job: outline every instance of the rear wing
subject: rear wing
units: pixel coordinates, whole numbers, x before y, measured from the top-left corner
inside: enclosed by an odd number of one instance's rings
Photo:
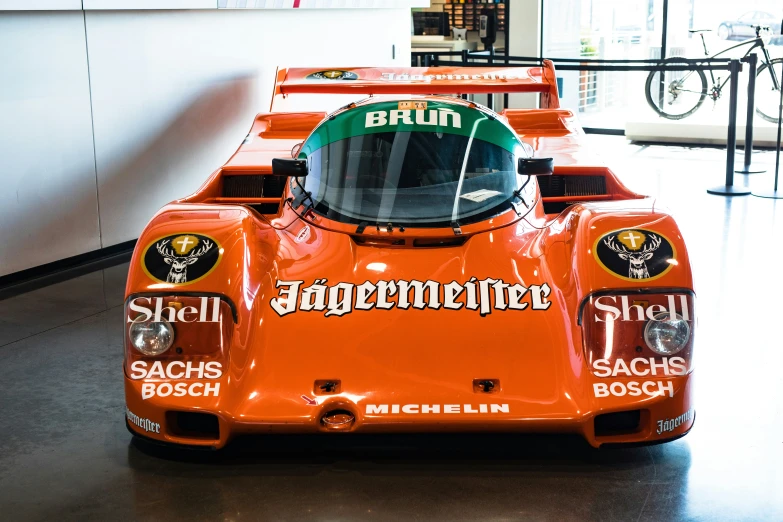
[[[340,69],[310,68],[288,68],[278,69],[271,107],[271,112],[275,111],[276,102],[293,94],[339,94],[374,95],[446,95],[504,93],[540,93],[540,109],[558,109],[559,103],[554,65],[550,60],[543,60],[542,66],[526,67],[431,67],[399,68],[344,68]]]

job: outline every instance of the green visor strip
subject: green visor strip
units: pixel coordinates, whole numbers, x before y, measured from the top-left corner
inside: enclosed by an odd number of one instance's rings
[[[435,132],[469,136],[497,145],[512,153],[520,146],[519,139],[513,131],[503,123],[489,116],[480,110],[462,105],[433,101],[417,100],[411,101],[373,103],[345,111],[322,123],[307,140],[299,154],[299,158],[305,158],[325,145],[354,136],[390,132]],[[426,103],[426,108],[415,109],[411,107]]]

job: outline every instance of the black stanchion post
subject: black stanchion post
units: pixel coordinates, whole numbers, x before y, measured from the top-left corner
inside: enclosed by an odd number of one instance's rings
[[[665,62],[667,55],[667,45],[668,23],[668,6],[669,0],[663,0],[662,11],[662,23],[661,48],[660,57],[661,63]],[[664,99],[666,90],[665,83],[665,71],[660,71],[659,86],[659,91],[658,95],[659,99],[659,103],[658,107],[662,109],[664,106]]]
[[[462,66],[467,66],[468,64],[468,50],[463,48],[462,53]],[[468,95],[466,94],[462,94],[461,97],[466,100],[468,100]]]
[[[509,94],[504,92],[503,97],[503,109],[509,109]],[[509,64],[509,48],[507,44],[504,53],[504,57],[503,62],[507,67]],[[508,18],[508,10],[506,15]],[[505,34],[508,35],[508,32]],[[508,41],[508,38],[505,39]]]
[[[775,199],[783,199],[783,190],[778,190],[778,181],[780,161],[781,143],[781,129],[783,125],[783,65],[781,68],[781,76],[779,76],[777,80],[780,93],[779,102],[779,110],[777,136],[776,149],[776,161],[774,181],[774,187],[772,191],[765,191],[763,190],[753,191],[753,195],[759,197]],[[771,63],[769,67],[773,67]],[[781,32],[783,35],[783,28]]]
[[[739,195],[748,195],[751,193],[750,189],[739,187],[735,187],[733,183],[734,173],[734,166],[736,150],[736,130],[738,85],[739,73],[741,69],[741,64],[739,60],[732,60],[729,62],[730,82],[729,121],[727,140],[727,151],[726,174],[725,184],[714,188],[707,189],[708,193],[716,195],[726,195],[730,196]]]
[[[489,51],[488,64],[493,66],[494,62],[494,57],[495,53],[494,46],[489,46]],[[494,103],[494,93],[488,93],[487,98],[487,106],[489,109],[493,109]]]
[[[504,92],[503,97],[503,105],[502,109],[508,109],[509,107],[509,94]],[[508,53],[508,46],[505,51],[504,63],[506,66],[509,64]]]
[[[744,147],[744,162],[742,168],[736,170],[737,173],[746,174],[763,173],[767,170],[751,165],[753,148],[753,129],[755,110],[755,85],[758,57],[755,53],[752,53],[745,59],[749,65],[749,72],[747,102],[747,108],[746,129]]]

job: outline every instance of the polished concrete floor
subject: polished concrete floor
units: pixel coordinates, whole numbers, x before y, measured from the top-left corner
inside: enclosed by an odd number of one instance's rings
[[[676,214],[688,244],[697,281],[700,328],[697,350],[696,426],[686,438],[658,447],[594,451],[579,439],[558,437],[496,436],[378,437],[374,438],[288,437],[242,440],[221,454],[164,453],[133,443],[124,425],[122,379],[122,304],[126,264],[0,301],[0,520],[392,520],[651,520],[783,520],[783,342],[780,335],[783,313],[783,201],[744,197],[729,198],[707,195],[705,188],[722,183],[725,151],[707,148],[685,148],[628,144],[623,138],[589,136],[590,145],[603,155],[632,189],[655,196]],[[737,177],[737,183],[771,188],[771,173]],[[758,162],[770,166],[775,154],[759,153]]]

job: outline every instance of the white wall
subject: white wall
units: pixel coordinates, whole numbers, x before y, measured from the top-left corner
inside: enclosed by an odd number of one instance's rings
[[[246,134],[256,113],[267,110],[276,66],[407,66],[410,62],[410,10],[407,6],[397,9],[161,11],[101,11],[0,13],[0,181],[0,276],[136,238],[154,212],[166,202],[192,192],[233,153]],[[94,126],[94,150],[90,116],[90,93]],[[396,45],[396,59],[392,60],[392,45]]]
[[[100,248],[89,90],[83,16],[79,11],[66,12],[17,12],[0,14],[0,275]]]

